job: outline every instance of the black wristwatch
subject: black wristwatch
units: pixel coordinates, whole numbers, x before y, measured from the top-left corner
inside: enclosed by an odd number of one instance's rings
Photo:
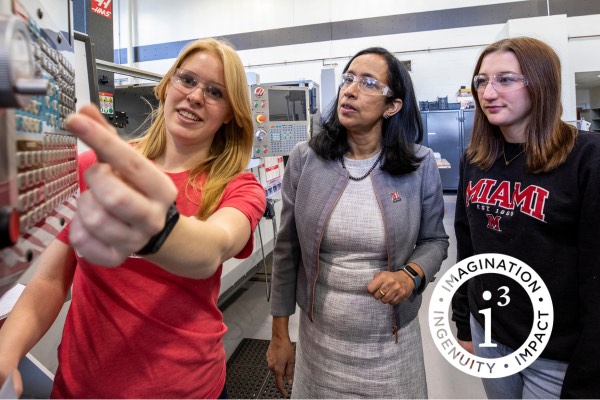
[[[166,222],[164,228],[158,234],[154,235],[144,247],[135,254],[142,255],[149,255],[158,252],[164,243],[176,224],[178,220],[180,215],[178,211],[175,202],[169,207],[166,217]]]
[[[406,272],[413,280],[415,287],[416,293],[421,293],[422,290],[425,282],[419,275],[412,267],[408,265],[403,265],[405,266],[401,266],[398,270],[402,270]]]

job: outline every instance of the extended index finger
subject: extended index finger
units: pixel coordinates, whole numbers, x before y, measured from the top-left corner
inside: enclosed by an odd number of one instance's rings
[[[160,199],[164,196],[166,201],[173,201],[173,192],[164,189],[173,185],[168,177],[159,170],[147,159],[140,154],[131,146],[115,134],[112,127],[108,124],[97,108],[91,105],[86,105],[81,108],[79,112],[70,116],[67,120],[67,129],[93,149],[101,161],[110,164],[113,169],[126,178],[127,182],[150,198]]]

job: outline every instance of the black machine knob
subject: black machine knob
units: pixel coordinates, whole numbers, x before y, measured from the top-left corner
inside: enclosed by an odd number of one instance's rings
[[[20,218],[19,214],[17,210],[13,208],[8,206],[0,207],[0,249],[11,246],[17,243],[19,238],[20,228]]]

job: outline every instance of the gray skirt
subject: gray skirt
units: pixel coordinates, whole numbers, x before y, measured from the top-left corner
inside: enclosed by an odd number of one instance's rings
[[[356,319],[348,324],[340,323],[340,317],[352,312],[354,308],[341,311],[336,307],[326,314],[334,315],[337,323],[331,324],[324,321],[322,313],[317,313],[314,323],[310,321],[306,312],[301,311],[298,341],[296,351],[296,362],[292,394],[293,398],[427,398],[427,392],[425,371],[419,321],[417,317],[398,331],[398,344],[392,331],[391,306],[382,304],[371,297],[372,307],[379,310],[363,320],[361,329],[355,329]]]

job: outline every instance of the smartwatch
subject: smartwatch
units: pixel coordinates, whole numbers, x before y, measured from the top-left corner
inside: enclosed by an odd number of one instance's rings
[[[400,271],[401,270],[407,273],[412,279],[415,285],[415,289],[416,293],[421,293],[423,287],[421,287],[425,282],[419,275],[412,267],[408,265],[403,265],[405,266],[401,266],[398,270]]]
[[[164,228],[157,234],[153,236],[145,246],[135,254],[140,255],[148,255],[153,254],[159,251],[162,246],[173,229],[179,218],[179,213],[174,202],[169,208],[166,215],[166,220]]]

